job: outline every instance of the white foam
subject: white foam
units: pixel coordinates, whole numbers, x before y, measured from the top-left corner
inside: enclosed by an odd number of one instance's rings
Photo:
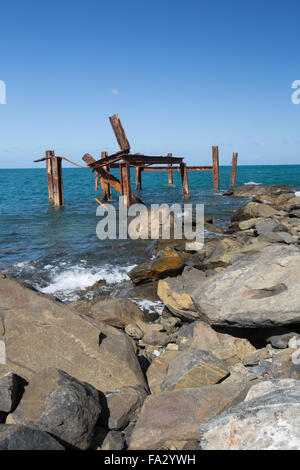
[[[300,191],[296,191],[298,192],[295,192],[295,197],[300,197]]]
[[[160,301],[152,301],[145,299],[141,299],[143,300],[135,300],[135,303],[146,313],[156,313],[160,315],[161,315],[164,309],[164,304]]]
[[[86,268],[82,266],[77,266],[57,272],[57,267],[53,269],[49,285],[42,287],[38,285],[34,286],[42,293],[54,295],[62,300],[73,301],[78,300],[79,297],[76,292],[85,290],[93,286],[97,281],[104,280],[108,284],[113,285],[130,279],[127,274],[134,266],[129,266],[123,267],[106,265],[100,268]]]
[[[244,183],[246,185],[261,185],[261,183],[253,182],[255,181],[252,181]]]

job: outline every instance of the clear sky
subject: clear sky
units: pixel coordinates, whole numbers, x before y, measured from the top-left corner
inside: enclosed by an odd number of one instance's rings
[[[0,80],[5,81],[7,90],[6,105],[0,105],[0,167],[34,167],[32,160],[44,155],[45,149],[54,149],[57,153],[79,162],[86,151],[97,157],[102,149],[114,153],[118,148],[107,116],[119,113],[134,152],[156,155],[172,152],[176,156],[184,156],[189,164],[209,164],[211,160],[211,145],[220,145],[220,164],[230,164],[233,151],[240,152],[239,164],[273,164],[300,163],[300,105],[291,104],[292,82],[300,78],[299,40],[300,36],[300,0],[150,0],[105,1],[99,0],[53,0],[49,2],[31,0],[12,1],[0,5]]]

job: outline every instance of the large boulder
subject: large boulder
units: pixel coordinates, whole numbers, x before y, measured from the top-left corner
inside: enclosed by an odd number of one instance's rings
[[[193,300],[200,314],[212,325],[243,327],[262,327],[281,326],[300,322],[300,302],[299,293],[300,271],[300,250],[293,246],[275,245],[266,248],[259,253],[243,257],[225,270],[207,279],[199,287],[192,295]]]
[[[0,370],[11,371],[29,381],[36,373],[50,366],[61,369],[79,380],[89,383],[101,391],[112,390],[122,386],[145,385],[145,381],[136,356],[133,343],[127,335],[121,331],[84,317],[60,303],[23,286],[16,281],[7,278],[0,280],[0,326],[2,321],[4,325],[4,337],[6,348],[7,364],[0,366]]]
[[[79,381],[60,370],[53,368],[49,368],[37,374],[30,382],[19,405],[13,414],[13,419],[16,424],[23,425],[48,432],[68,445],[81,449],[87,449],[91,444],[96,424],[100,416],[101,409],[99,392],[90,385]]]
[[[144,281],[161,279],[170,276],[175,276],[183,270],[184,266],[184,261],[181,255],[177,252],[171,249],[165,249],[160,252],[156,258],[134,268],[128,274],[131,280],[136,284],[138,284]]]
[[[149,387],[152,394],[161,392],[161,385],[166,377],[168,367],[171,361],[177,357],[181,353],[178,351],[170,351],[166,350],[152,361],[149,367],[146,372]]]
[[[143,406],[138,420],[131,437],[129,449],[134,450],[144,450],[159,449],[163,447],[167,441],[192,441],[197,439],[199,434],[198,428],[200,424],[206,421],[234,404],[238,403],[245,398],[248,389],[244,385],[238,384],[205,386],[198,388],[184,389],[162,392],[147,398]]]
[[[21,391],[21,382],[19,377],[11,372],[5,373],[0,373],[0,412],[8,413],[12,412],[18,403],[20,397]]]
[[[273,185],[251,184],[246,184],[232,187],[229,191],[225,192],[224,195],[236,197],[244,197],[251,198],[255,196],[262,195],[273,195],[278,196],[282,194],[290,194],[292,198],[294,196],[294,192],[293,188],[287,185]]]
[[[28,427],[11,424],[10,425],[0,424],[0,450],[64,450],[64,447],[50,435],[43,431],[32,429]]]
[[[208,421],[200,426],[200,448],[204,450],[299,450],[300,434],[300,381],[286,379],[284,380],[266,381],[253,386],[244,401]]]
[[[238,222],[243,221],[254,218],[262,217],[267,218],[272,217],[278,215],[284,215],[285,213],[270,206],[270,205],[259,203],[254,202],[250,202],[239,209],[235,212],[231,218],[231,222]]]

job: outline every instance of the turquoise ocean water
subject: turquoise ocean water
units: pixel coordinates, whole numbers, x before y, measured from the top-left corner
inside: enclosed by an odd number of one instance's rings
[[[96,235],[96,226],[99,219],[96,215],[97,204],[95,200],[94,179],[89,170],[76,168],[63,168],[65,207],[55,208],[48,203],[46,172],[44,168],[35,169],[0,169],[0,270],[24,279],[44,292],[52,294],[63,300],[77,300],[77,291],[87,288],[100,279],[106,279],[108,291],[128,279],[127,272],[131,267],[148,259],[147,248],[150,242],[142,241],[100,241]],[[204,203],[206,216],[212,216],[217,225],[226,226],[234,210],[246,201],[222,196],[222,192],[229,187],[231,167],[220,167],[220,191],[212,190],[212,172],[189,172],[189,179],[191,195],[189,203]],[[289,165],[285,166],[242,166],[238,168],[237,183],[290,184],[296,192],[300,190],[300,165]],[[167,172],[143,173],[143,188],[138,194],[145,204],[156,203],[172,203],[181,201],[181,191],[180,176],[178,172],[174,173],[174,188],[167,187]],[[132,187],[134,187],[134,172],[132,172]],[[119,194],[114,192],[116,201]]]

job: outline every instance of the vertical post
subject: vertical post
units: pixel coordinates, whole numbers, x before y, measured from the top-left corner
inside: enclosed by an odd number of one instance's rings
[[[140,166],[136,166],[135,168],[136,182],[136,190],[141,190],[142,188],[142,181],[141,176],[142,170]]]
[[[127,196],[127,207],[129,207],[131,202],[131,194],[130,175],[130,166],[126,163],[125,163],[121,165],[122,179],[122,183],[123,195],[126,196]]]
[[[173,172],[172,170],[168,170],[168,184],[169,186],[173,186]],[[171,157],[172,157],[172,153],[170,153],[166,156]],[[172,164],[168,164],[169,167],[172,167]]]
[[[120,180],[120,184],[121,194],[123,197],[124,193],[124,189],[123,172],[123,167],[124,163],[120,163],[119,166]]]
[[[236,179],[237,165],[238,153],[233,153],[232,164],[231,181],[230,185],[233,186],[235,185]]]
[[[212,154],[213,174],[213,185],[214,189],[218,190],[219,188],[219,150],[218,146],[213,146],[212,149]]]
[[[52,160],[52,165],[53,187],[53,202],[55,206],[63,206],[64,204],[63,186],[62,173],[62,158],[53,156],[51,160]]]
[[[101,179],[101,183],[104,195],[104,200],[111,200],[111,187],[109,183],[103,181],[102,177]],[[101,152],[101,159],[106,157],[108,156],[108,152]],[[105,166],[104,169],[108,172],[110,172],[109,166]]]
[[[46,152],[46,156],[47,160],[46,161],[47,181],[48,187],[49,201],[53,202],[53,183],[52,164],[52,158],[49,157],[52,157],[54,155],[54,151],[50,150],[49,150],[47,151]]]
[[[182,185],[183,197],[184,199],[188,199],[190,196],[189,185],[188,178],[188,174],[187,170],[186,165],[185,163],[181,163],[180,166],[181,175]]]

